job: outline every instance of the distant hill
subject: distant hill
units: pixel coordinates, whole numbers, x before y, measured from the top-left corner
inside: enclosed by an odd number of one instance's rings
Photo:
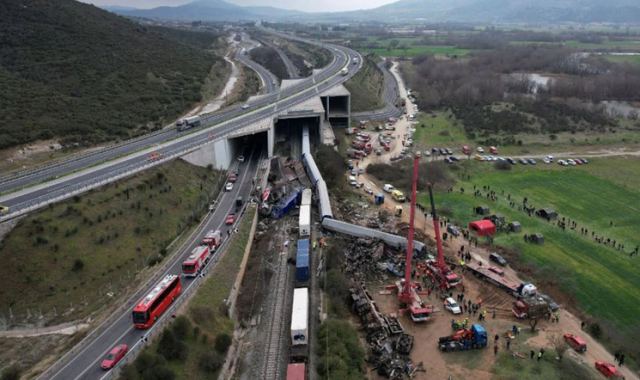
[[[243,7],[221,0],[198,0],[190,3],[174,7],[166,6],[149,9],[111,9],[112,11],[121,15],[154,19],[175,20],[192,21],[196,20],[207,21],[230,21],[267,19],[272,20],[282,20],[288,17],[305,15],[303,12],[282,9],[271,7]]]
[[[432,22],[513,23],[602,22],[622,23],[626,22],[637,23],[640,19],[640,3],[636,0],[610,0],[606,1],[598,0],[401,0],[396,2],[373,9],[349,12],[323,14],[323,19],[337,18],[342,19],[365,20],[369,21],[374,20],[392,22],[411,21],[422,20]]]
[[[205,49],[218,39],[216,35],[142,26],[91,5],[69,0],[2,0],[0,4],[0,132],[0,149],[39,139],[59,137],[65,142],[79,142],[87,144],[127,137],[141,133],[177,116],[200,98],[200,88],[212,65],[219,61],[219,67],[225,67],[221,59]]]

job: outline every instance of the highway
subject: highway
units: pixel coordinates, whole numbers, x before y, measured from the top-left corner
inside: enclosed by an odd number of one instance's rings
[[[149,291],[150,287],[142,288],[128,300],[122,301],[126,307],[110,317],[104,326],[91,338],[76,348],[75,352],[69,354],[68,361],[62,361],[63,365],[48,373],[43,374],[40,378],[65,380],[88,379],[94,380],[103,378],[105,372],[100,367],[100,362],[109,350],[117,344],[124,343],[131,347],[141,340],[147,331],[135,329],[132,322],[131,311],[134,305]],[[234,226],[226,226],[223,221],[229,213],[235,210],[235,201],[238,196],[242,196],[246,202],[249,197],[260,160],[264,152],[256,150],[244,153],[248,158],[245,163],[239,163],[238,172],[238,179],[232,191],[223,193],[214,211],[209,213],[203,222],[180,252],[172,257],[170,265],[162,273],[161,278],[168,274],[181,274],[181,264],[206,233],[210,230],[221,229],[223,239],[227,239],[227,230],[231,230]],[[182,277],[183,292],[195,281],[190,278]],[[219,258],[217,254],[207,269],[208,272],[217,262]],[[151,286],[155,286],[156,280]]]
[[[133,140],[119,146],[46,167],[14,178],[6,179],[0,184],[0,192],[9,192],[0,198],[1,203],[11,208],[11,214],[2,218],[6,219],[42,207],[47,204],[115,180],[162,162],[150,162],[148,154],[153,151],[158,153],[160,157],[175,157],[222,138],[231,132],[264,118],[273,116],[285,109],[313,97],[322,92],[349,79],[360,67],[362,60],[358,53],[347,48],[305,40],[291,36],[286,37],[322,46],[331,50],[335,59],[319,73],[292,86],[263,96],[250,103],[250,108],[245,110],[239,105],[203,117],[204,127],[180,134],[174,129],[166,130]],[[338,72],[345,66],[349,67],[350,72],[345,77]],[[353,57],[359,57],[360,65],[349,65]],[[38,185],[34,185],[48,180],[48,182]],[[17,190],[27,186],[31,186],[23,190]]]
[[[257,42],[250,40],[248,35],[242,32],[242,38],[244,42],[254,42],[255,46],[250,47],[246,47],[243,49],[238,49],[235,55],[235,59],[256,72],[259,76],[263,84],[263,92],[270,93],[277,91],[279,87],[278,85],[279,81],[277,77],[263,66],[256,62],[250,59],[249,51],[258,45]]]

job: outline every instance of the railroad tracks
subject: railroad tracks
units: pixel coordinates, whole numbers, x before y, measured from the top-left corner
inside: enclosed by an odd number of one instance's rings
[[[288,254],[288,248],[284,248],[286,249],[278,255],[276,261],[275,275],[273,279],[271,293],[274,298],[272,304],[271,314],[267,322],[266,327],[267,327],[263,363],[260,378],[268,380],[281,378],[283,359],[285,356],[285,350],[287,346],[287,339],[286,327],[289,319],[288,312],[290,309],[289,304],[292,297],[290,284],[291,280],[289,274],[289,266],[287,262]]]

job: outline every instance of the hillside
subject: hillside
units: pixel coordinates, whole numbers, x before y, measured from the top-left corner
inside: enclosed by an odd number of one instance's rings
[[[629,0],[614,0],[604,3],[599,0],[448,0],[401,0],[396,2],[373,9],[349,12],[329,13],[315,16],[323,20],[354,20],[395,22],[410,21],[447,22],[494,23],[546,23],[569,22],[606,22],[621,23],[628,22],[635,23],[640,17],[640,5],[637,1]]]
[[[229,21],[252,20],[268,19],[273,20],[283,20],[289,17],[303,15],[304,13],[296,11],[282,9],[271,7],[244,7],[229,3],[223,0],[198,0],[182,5],[173,7],[169,6],[163,6],[150,9],[132,9],[110,8],[113,12],[127,16],[169,20],[191,20],[214,21]]]
[[[223,60],[205,49],[217,41],[218,35],[142,26],[93,6],[70,0],[7,0],[0,2],[0,88],[0,149],[45,138],[59,137],[65,143],[77,142],[86,145],[109,140],[126,138],[160,126],[180,114],[201,98],[200,88],[212,65]]]

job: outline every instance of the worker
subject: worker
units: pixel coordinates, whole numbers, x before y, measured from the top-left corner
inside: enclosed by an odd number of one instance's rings
[[[498,345],[496,345],[498,344],[494,345],[494,356],[497,355],[498,349]]]
[[[506,349],[509,350],[510,350],[511,339],[507,339],[506,344]]]
[[[534,350],[531,350],[530,353],[530,359],[533,359],[535,354]]]

